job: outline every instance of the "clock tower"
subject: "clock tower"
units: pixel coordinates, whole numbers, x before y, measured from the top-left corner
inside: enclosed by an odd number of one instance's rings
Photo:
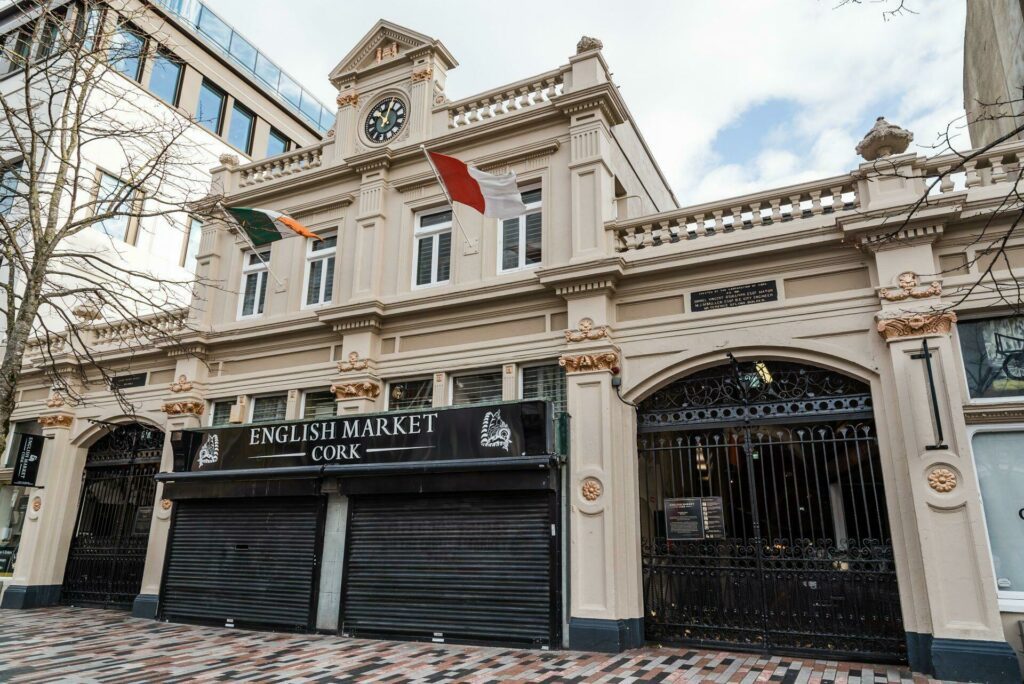
[[[370,31],[342,60],[331,72],[330,79],[337,89],[338,115],[334,131],[336,160],[340,161],[353,156],[361,156],[379,149],[417,144],[431,137],[431,119],[434,106],[445,102],[444,87],[447,71],[458,64],[440,41],[382,19]]]

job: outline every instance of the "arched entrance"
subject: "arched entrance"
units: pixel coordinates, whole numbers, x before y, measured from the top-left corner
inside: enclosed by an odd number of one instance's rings
[[[83,475],[83,482],[74,535],[71,544],[63,582],[62,602],[68,604],[130,609],[141,586],[156,487],[155,476],[159,470],[164,436],[160,430],[139,423],[115,427],[89,448]]]
[[[703,370],[662,388],[640,403],[638,413],[639,474],[646,639],[706,646],[746,647],[763,651],[904,661],[906,648],[869,386],[842,374],[815,367],[784,362],[732,363]]]

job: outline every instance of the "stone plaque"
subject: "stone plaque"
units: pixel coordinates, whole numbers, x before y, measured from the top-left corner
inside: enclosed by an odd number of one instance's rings
[[[777,285],[775,280],[759,282],[701,291],[695,291],[690,294],[690,311],[698,312],[776,301],[778,297]]]

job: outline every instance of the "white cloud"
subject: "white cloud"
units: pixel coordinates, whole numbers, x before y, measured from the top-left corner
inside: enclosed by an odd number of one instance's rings
[[[425,3],[413,0],[393,0],[385,5],[316,0],[206,0],[216,11],[326,102],[334,97],[325,75],[385,11],[388,19],[442,40],[462,64],[448,77],[449,96],[455,99],[564,64],[581,34],[598,36],[604,41],[606,58],[634,116],[682,203],[708,200],[851,170],[858,161],[852,149],[878,114],[915,131],[915,144],[930,144],[946,124],[962,114],[962,59],[964,3],[938,0],[910,0],[918,14],[883,20],[880,4],[866,3],[834,9],[835,2],[737,0],[698,3],[663,0],[639,4],[600,0],[554,3],[549,0],[519,0],[515,3]],[[712,147],[716,134],[754,105],[771,100],[790,100],[797,114],[769,135],[756,136],[767,149],[751,151],[745,160],[719,159]]]

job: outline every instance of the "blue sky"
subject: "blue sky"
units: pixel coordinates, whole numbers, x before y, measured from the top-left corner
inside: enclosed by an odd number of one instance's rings
[[[885,19],[881,11],[896,0],[836,6],[836,0],[731,0],[727,2],[655,0],[640,4],[609,0],[519,0],[515,3],[428,3],[417,0],[393,0],[383,4],[328,0],[207,0],[210,6],[327,103],[335,94],[325,76],[381,16],[442,40],[461,64],[448,78],[448,96],[455,100],[565,64],[581,34],[596,36],[604,42],[604,54],[629,107],[682,204],[713,200],[848,171],[859,162],[852,149],[880,114],[915,133],[915,150],[924,155],[946,125],[962,116],[962,58],[965,0],[907,0],[917,13]]]

